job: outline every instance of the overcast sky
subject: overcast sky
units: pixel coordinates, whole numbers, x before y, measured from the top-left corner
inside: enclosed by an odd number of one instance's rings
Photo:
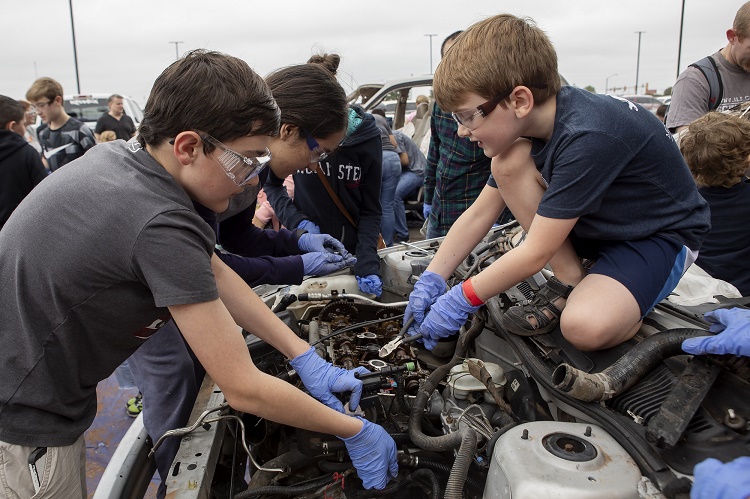
[[[504,1],[382,0],[375,2],[332,0],[282,1],[208,0],[72,0],[81,92],[121,93],[131,96],[144,105],[154,79],[175,59],[175,45],[170,41],[180,41],[179,53],[199,47],[224,52],[242,58],[261,75],[286,65],[305,62],[312,53],[335,52],[342,56],[339,77],[347,91],[359,84],[430,73],[430,38],[424,34],[433,34],[433,67],[439,62],[439,46],[447,35],[490,15],[506,12],[532,18],[550,36],[557,50],[560,72],[572,84],[582,87],[589,85],[603,93],[607,77],[611,88],[627,85],[631,94],[636,78],[638,31],[642,31],[639,83],[663,91],[676,77],[682,0],[548,0]],[[0,56],[0,94],[22,99],[35,78],[48,75],[61,82],[66,93],[77,93],[69,8],[67,0],[0,0],[0,30],[5,44]],[[725,0],[685,0],[684,28],[680,69],[726,45],[725,33],[742,2]]]

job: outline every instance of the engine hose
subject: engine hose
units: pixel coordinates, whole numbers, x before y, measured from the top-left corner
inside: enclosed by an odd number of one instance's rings
[[[298,496],[305,493],[313,491],[329,483],[333,483],[334,479],[332,475],[327,475],[308,482],[303,485],[291,486],[268,486],[245,490],[233,496],[234,499],[244,499],[262,496],[263,495],[278,495],[290,497]]]
[[[589,402],[607,400],[625,391],[650,372],[666,358],[677,355],[684,354],[681,347],[684,340],[709,334],[706,330],[688,328],[682,329],[673,329],[657,333],[643,340],[612,365],[600,373],[590,374],[582,371],[568,364],[563,364],[557,367],[553,373],[552,380],[556,388],[579,400]]]
[[[439,499],[441,491],[439,483],[433,471],[428,469],[418,469],[407,476],[403,479],[391,486],[381,490],[370,490],[355,493],[355,497],[367,498],[389,496],[393,495],[393,493],[401,489],[406,485],[419,479],[424,478],[430,482],[431,488],[431,499]]]
[[[304,455],[299,450],[295,449],[278,456],[264,464],[264,467],[275,467],[293,470],[298,469],[312,462],[314,458]],[[252,475],[248,489],[254,489],[269,485],[273,479],[279,473],[258,471]]]
[[[488,442],[486,446],[486,453],[488,458],[491,458],[496,444],[498,439],[509,430],[514,427],[522,423],[519,421],[515,422],[515,421],[511,423],[504,426],[494,433],[492,437]]]
[[[450,474],[452,466],[449,464],[444,462],[418,457],[406,459],[403,460],[399,459],[399,465],[416,469],[421,469],[425,468],[441,472],[445,474]],[[484,490],[484,483],[481,483],[471,476],[467,476],[466,482],[470,488],[477,490]]]
[[[428,377],[416,396],[411,408],[408,426],[409,434],[414,444],[422,449],[432,451],[443,451],[458,448],[461,444],[463,436],[461,431],[434,437],[428,436],[423,433],[421,426],[423,413],[429,398],[438,385],[449,373],[451,368],[463,361],[469,345],[473,339],[484,329],[485,319],[479,314],[475,314],[471,327],[465,334],[459,336],[453,358],[447,363],[435,369]]]
[[[444,497],[447,499],[462,499],[464,486],[468,475],[468,471],[477,447],[477,433],[470,429],[465,428],[458,432],[462,435],[462,440],[449,476]]]
[[[341,472],[345,471],[354,467],[352,461],[335,462],[333,461],[322,460],[317,463],[319,469],[325,473],[330,474],[337,472]]]

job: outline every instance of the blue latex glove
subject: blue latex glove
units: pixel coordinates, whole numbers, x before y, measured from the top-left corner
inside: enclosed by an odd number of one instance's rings
[[[396,457],[396,446],[394,441],[382,427],[362,418],[357,418],[363,420],[364,426],[360,432],[349,438],[342,438],[346,446],[350,457],[365,488],[383,489],[391,478],[395,478],[399,472]]]
[[[353,370],[348,370],[334,366],[320,357],[312,347],[304,353],[290,360],[290,364],[296,370],[305,386],[311,395],[329,407],[340,412],[344,413],[343,403],[332,393],[352,392],[349,403],[350,410],[355,410],[359,403],[362,392],[362,381],[354,377],[354,373],[370,373],[365,367],[359,367]]]
[[[684,351],[695,355],[706,354],[731,354],[739,356],[750,356],[750,310],[738,308],[720,309],[708,312],[704,315],[705,319],[712,323],[710,327],[711,332],[718,333],[714,336],[708,336],[688,339],[683,342],[682,347]]]
[[[434,303],[420,327],[420,332],[424,335],[422,340],[427,350],[432,350],[435,346],[440,338],[445,338],[457,332],[462,325],[467,321],[469,314],[477,311],[481,306],[474,306],[470,304],[464,295],[461,285],[456,285]]]
[[[346,258],[351,256],[345,248],[343,244],[328,234],[312,233],[308,232],[299,237],[298,244],[299,249],[305,253],[314,252],[327,252],[337,254]]]
[[[445,293],[446,287],[446,281],[439,275],[430,271],[425,271],[414,286],[409,298],[409,303],[406,308],[404,318],[404,322],[408,321],[413,315],[414,323],[408,330],[409,335],[417,334],[421,325],[425,318],[427,311],[438,298]]]
[[[691,499],[744,499],[750,495],[750,457],[741,457],[725,464],[714,458],[707,459],[696,465],[694,469],[694,481],[690,495]]]
[[[382,295],[382,282],[381,278],[377,275],[372,274],[364,277],[356,276],[357,283],[360,290],[365,293],[373,294],[379,297]]]
[[[309,220],[304,220],[299,223],[297,228],[305,230],[311,234],[321,234],[321,230],[316,224]]]
[[[425,219],[427,219],[431,213],[432,207],[431,205],[425,203],[424,205],[423,203],[423,215]]]
[[[352,265],[356,262],[356,258],[352,257],[346,258],[342,256],[326,252],[311,252],[300,255],[303,261],[304,271],[304,275],[317,276],[324,276]]]

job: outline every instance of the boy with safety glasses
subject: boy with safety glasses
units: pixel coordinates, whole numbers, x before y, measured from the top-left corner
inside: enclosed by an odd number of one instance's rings
[[[397,471],[395,443],[381,427],[328,408],[287,383],[260,372],[252,362],[237,324],[269,343],[292,360],[305,355],[298,372],[305,386],[316,386],[315,396],[327,402],[335,398],[330,391],[352,391],[355,406],[362,388],[353,371],[336,368],[321,359],[307,356],[310,346],[288,329],[234,272],[214,254],[215,233],[194,209],[193,201],[219,214],[227,209],[231,197],[253,182],[269,158],[268,141],[279,129],[279,110],[266,83],[240,59],[212,52],[194,51],[172,64],[157,78],[146,107],[137,142],[116,141],[101,145],[39,185],[16,210],[0,234],[0,302],[8,306],[0,307],[0,363],[5,367],[0,382],[0,458],[4,464],[4,484],[21,497],[86,497],[83,433],[96,414],[96,383],[107,376],[171,317],[193,351],[235,409],[292,426],[338,435],[344,440],[358,470],[367,469],[364,486],[382,488]]]
[[[555,276],[544,285],[532,302],[510,308],[503,317],[502,328],[523,336],[545,333],[559,325],[565,338],[582,351],[614,346],[632,337],[651,308],[668,294],[694,259],[709,228],[709,213],[670,134],[653,114],[631,102],[570,87],[561,87],[555,50],[546,35],[529,20],[500,14],[475,24],[458,38],[435,72],[434,87],[437,102],[459,122],[458,135],[478,143],[492,160],[492,175],[478,199],[456,222],[412,293],[407,315],[412,315],[428,349],[439,339],[454,333],[484,302],[549,265]],[[445,281],[480,240],[507,205],[528,234],[522,244],[504,255],[486,269],[445,293]],[[597,260],[589,272],[582,267],[581,257]]]

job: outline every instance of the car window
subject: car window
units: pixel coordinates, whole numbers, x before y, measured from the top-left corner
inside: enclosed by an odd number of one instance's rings
[[[140,107],[137,102],[131,99],[127,99],[129,106],[132,111],[132,117],[135,122],[139,123],[143,120],[143,115]]]
[[[64,107],[67,114],[81,121],[88,122],[96,122],[102,114],[108,112],[107,98],[97,98],[88,97],[84,98],[76,98],[65,100]]]

